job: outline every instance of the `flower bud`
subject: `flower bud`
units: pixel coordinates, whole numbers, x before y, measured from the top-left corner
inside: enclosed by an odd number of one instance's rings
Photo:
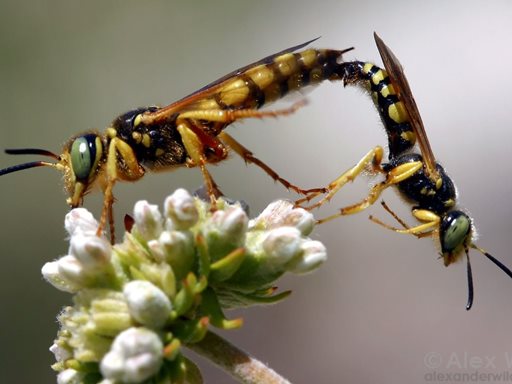
[[[211,218],[208,232],[223,242],[238,246],[244,241],[248,225],[248,219],[246,213],[240,206],[236,205],[237,206],[231,206],[223,210],[219,210],[214,213]]]
[[[291,227],[281,227],[271,230],[263,242],[263,250],[267,253],[269,261],[276,267],[278,268],[283,266],[295,257],[301,252],[300,245],[301,247],[301,233],[297,228]]]
[[[65,281],[69,281],[72,285],[80,287],[84,286],[87,280],[86,274],[82,265],[76,257],[72,255],[66,255],[57,260],[58,273]]]
[[[257,218],[251,220],[249,227],[252,228],[271,229],[283,226],[290,226],[295,227],[301,231],[302,235],[306,236],[312,232],[315,222],[313,215],[308,211],[302,208],[296,208],[290,201],[284,200],[278,200],[268,205]]]
[[[313,230],[315,224],[315,220],[312,213],[302,208],[294,208],[288,212],[285,216],[283,221],[283,225],[296,227],[302,234],[304,236],[309,235]]]
[[[180,230],[185,230],[195,225],[199,217],[199,213],[195,204],[194,198],[184,189],[177,189],[173,194],[167,197],[164,203],[164,210],[165,214],[171,221],[175,229]]]
[[[130,314],[137,322],[151,328],[155,329],[163,327],[166,322],[169,318],[172,309],[172,305],[168,297],[160,289],[150,282],[140,280],[136,280],[128,283],[124,286],[123,293],[127,302]]]
[[[65,217],[65,228],[71,237],[76,233],[80,233],[90,235],[95,235],[98,228],[99,224],[94,218],[92,214],[88,210],[84,208],[75,208],[70,211]]]
[[[282,226],[283,216],[293,209],[293,204],[286,200],[279,200],[271,203],[254,219],[250,223],[250,228],[256,227],[260,227],[260,229],[270,229]]]
[[[82,287],[74,282],[73,282],[66,278],[60,273],[59,266],[59,260],[55,260],[57,261],[48,262],[44,264],[41,271],[44,279],[56,288],[64,292],[75,293]]]
[[[162,364],[163,358],[163,344],[157,334],[145,328],[131,328],[122,332],[117,336],[112,344],[110,351],[104,356],[100,364],[100,369],[103,376],[108,379],[125,383],[140,383],[154,375],[158,372]]]
[[[71,237],[69,253],[74,256],[75,256],[87,273],[95,272],[103,269],[110,264],[110,260],[112,248],[109,242],[104,238],[93,235],[86,235],[78,233]]]
[[[83,382],[84,374],[73,369],[66,369],[58,374],[57,379],[57,384],[82,384]]]
[[[162,216],[159,210],[157,205],[150,204],[145,200],[141,200],[136,203],[134,207],[134,218],[136,225],[138,231],[142,237],[146,240],[154,239],[158,237],[162,231]]]
[[[319,241],[310,240],[308,241],[304,241],[301,246],[302,253],[301,257],[294,261],[290,265],[290,271],[298,274],[302,273],[306,273],[311,271],[319,267],[327,258],[327,252],[325,246]]]
[[[72,352],[69,350],[60,346],[56,343],[54,343],[49,349],[54,355],[56,361],[61,362],[66,360],[72,357]]]
[[[163,250],[162,249],[164,261],[170,264],[176,276],[180,279],[186,276],[195,261],[195,253],[194,242],[192,233],[181,231],[164,231],[159,238],[159,242]]]

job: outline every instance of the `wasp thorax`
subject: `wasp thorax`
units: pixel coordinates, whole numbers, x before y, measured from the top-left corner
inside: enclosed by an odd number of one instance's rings
[[[469,245],[472,223],[470,217],[462,211],[456,211],[449,211],[442,219],[440,226],[440,234],[441,247],[443,255],[450,255],[455,254],[461,251],[463,247]]]
[[[102,143],[100,137],[96,134],[88,134],[77,137],[73,141],[69,149],[72,171],[77,181],[86,182],[93,178],[102,155],[103,149]]]

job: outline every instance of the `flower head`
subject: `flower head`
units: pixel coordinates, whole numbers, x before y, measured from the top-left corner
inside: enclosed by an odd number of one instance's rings
[[[171,381],[183,379],[190,364],[181,353],[181,346],[198,342],[204,337],[209,325],[229,329],[241,326],[241,319],[226,319],[223,309],[259,304],[273,303],[287,296],[288,292],[274,294],[274,281],[286,272],[303,273],[317,268],[326,258],[325,246],[308,238],[315,221],[310,213],[285,201],[272,202],[257,218],[250,220],[239,204],[218,199],[216,211],[212,212],[209,204],[181,189],[166,198],[162,214],[157,206],[144,201],[136,203],[134,209],[134,224],[130,232],[125,233],[123,242],[112,247],[105,238],[96,236],[98,222],[83,208],[72,210],[66,217],[65,226],[70,236],[70,247],[67,255],[45,265],[42,270],[44,278],[58,289],[74,294],[74,305],[66,308],[59,316],[61,329],[51,349],[57,361],[54,367],[59,372],[58,383],[92,382],[113,383],[141,383],[157,376]]]

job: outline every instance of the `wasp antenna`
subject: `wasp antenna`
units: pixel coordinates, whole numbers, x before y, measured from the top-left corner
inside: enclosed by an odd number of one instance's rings
[[[54,153],[50,151],[41,149],[33,148],[21,148],[19,149],[5,149],[5,153],[7,154],[16,155],[22,155],[29,154],[40,155],[54,158],[55,159],[60,160],[60,156],[59,156]]]
[[[465,249],[467,260],[467,271],[468,291],[468,300],[466,306],[466,310],[470,310],[472,306],[473,302],[474,292],[473,280],[472,271],[469,255],[467,248]]]
[[[43,166],[48,166],[57,167],[58,165],[54,163],[52,163],[41,161],[35,161],[33,162],[25,163],[9,167],[2,169],[0,169],[0,176],[11,173],[31,168]]]
[[[490,260],[504,272],[511,278],[512,278],[512,271],[506,266],[501,262],[490,254],[481,248],[474,244],[472,244],[471,247],[477,250],[487,257]]]

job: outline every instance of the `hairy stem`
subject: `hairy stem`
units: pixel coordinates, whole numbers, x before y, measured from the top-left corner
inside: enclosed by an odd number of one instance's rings
[[[230,374],[240,382],[248,384],[287,384],[291,383],[260,361],[249,355],[236,347],[215,333],[209,331],[202,341],[186,346],[190,349],[206,358]]]

